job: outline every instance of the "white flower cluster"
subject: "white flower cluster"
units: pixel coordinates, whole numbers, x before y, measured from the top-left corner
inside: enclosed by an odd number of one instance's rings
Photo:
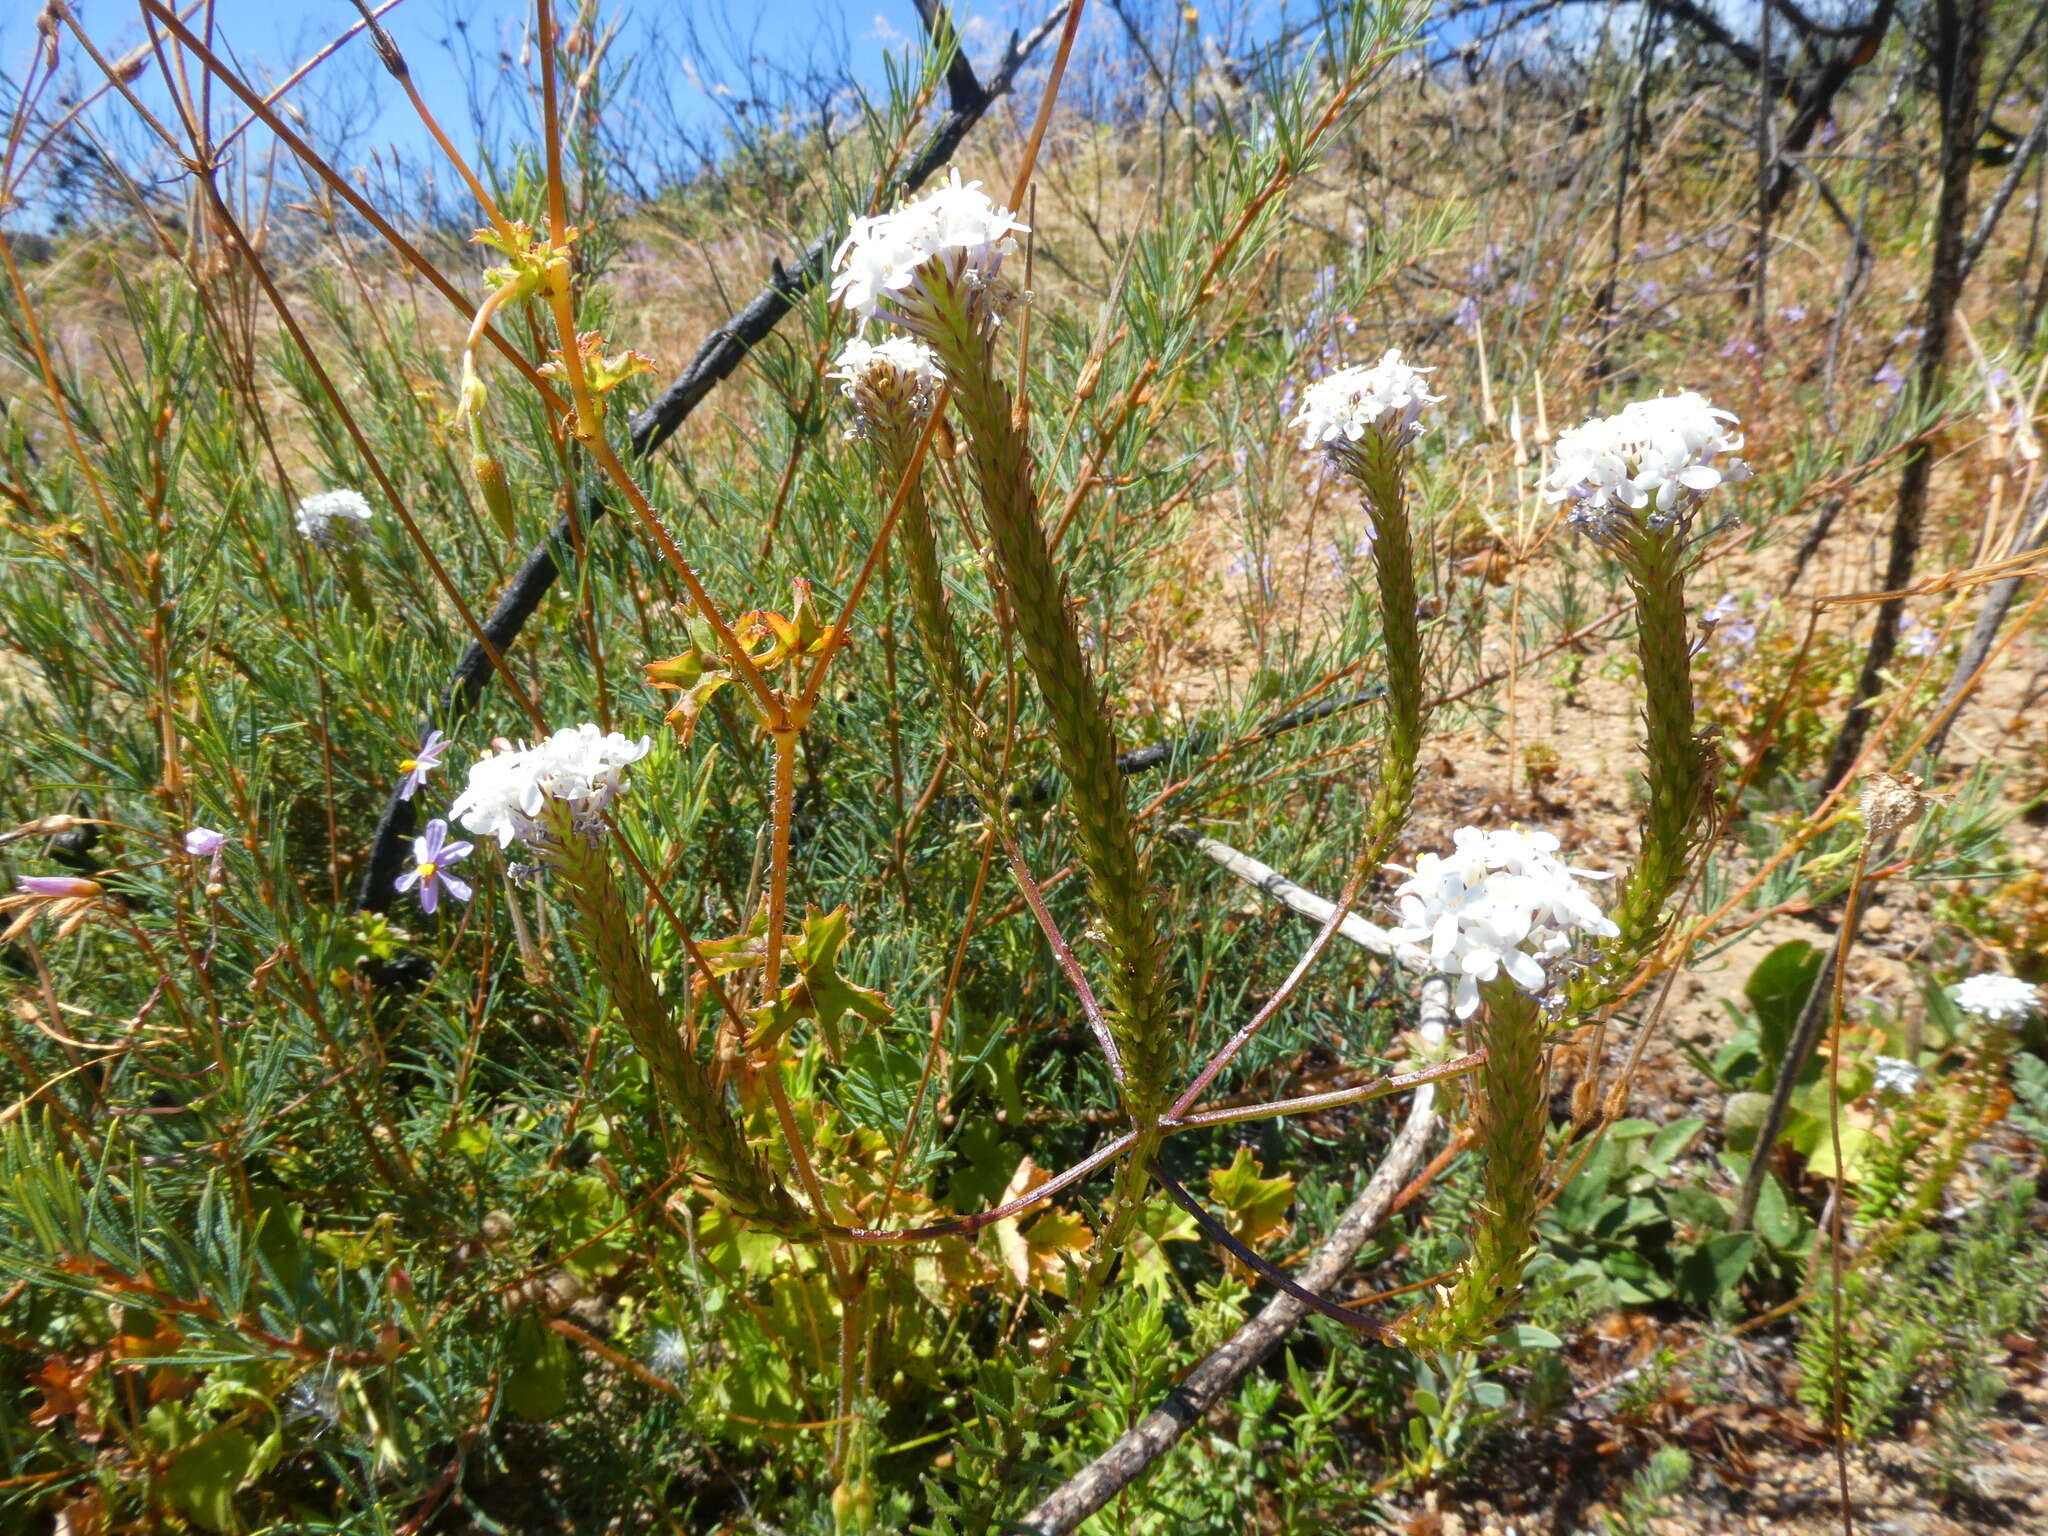
[[[1994,972],[1974,975],[1948,988],[1948,995],[1960,1010],[1985,1021],[1994,1023],[2019,1024],[2039,1011],[2041,1004],[2039,988],[2016,977]]]
[[[373,520],[372,507],[359,492],[349,488],[322,492],[303,498],[298,505],[295,516],[296,530],[310,542],[323,549],[351,540]]]
[[[1456,978],[1455,1012],[1469,1019],[1479,1007],[1479,985],[1504,972],[1525,991],[1539,995],[1548,985],[1547,964],[1572,950],[1575,933],[1614,938],[1620,932],[1580,882],[1607,876],[1571,869],[1558,858],[1558,838],[1544,832],[1488,831],[1466,826],[1454,832],[1454,852],[1446,857],[1426,853],[1396,892],[1401,921],[1389,934],[1400,960],[1413,967],[1448,973]]]
[[[1003,257],[1016,252],[1015,234],[1029,231],[1011,212],[990,200],[978,182],[962,183],[956,169],[946,186],[894,212],[857,218],[834,258],[833,299],[851,312],[905,323],[912,320],[919,296],[939,273],[948,284],[985,287],[994,281]]]
[[[1923,1080],[1923,1074],[1918,1066],[1905,1059],[1879,1055],[1874,1060],[1873,1090],[1883,1094],[1907,1095],[1917,1090]]]
[[[543,742],[485,755],[470,768],[467,786],[449,812],[476,836],[495,836],[503,847],[517,841],[533,844],[545,802],[551,798],[568,803],[579,826],[589,826],[626,784],[623,769],[647,755],[652,745],[646,737],[634,742],[616,732],[604,733],[593,723],[562,729]]]
[[[1738,421],[1732,412],[1716,408],[1696,391],[1632,403],[1613,416],[1592,419],[1560,434],[1554,449],[1554,465],[1540,486],[1549,503],[1574,502],[1570,519],[1602,538],[1647,507],[1649,527],[1661,529],[1680,523],[1706,492],[1725,482],[1747,480],[1751,472],[1743,460],[1729,456],[1718,466],[1714,461],[1743,447],[1742,436],[1727,429]]]
[[[875,343],[856,336],[840,352],[828,376],[841,381],[843,394],[853,403],[860,425],[910,422],[928,415],[944,379],[939,361],[929,346],[913,337],[897,335]],[[859,424],[847,435],[858,436]]]
[[[1443,399],[1428,392],[1425,375],[1429,371],[1405,363],[1399,349],[1389,349],[1376,365],[1347,367],[1312,383],[1304,394],[1301,411],[1289,425],[1304,428],[1303,450],[1327,447],[1337,451],[1363,438],[1370,429],[1400,436],[1403,441],[1420,435],[1423,429],[1420,420],[1424,408]]]

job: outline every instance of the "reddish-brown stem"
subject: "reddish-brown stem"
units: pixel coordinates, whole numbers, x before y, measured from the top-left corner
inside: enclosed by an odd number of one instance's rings
[[[851,1228],[827,1224],[820,1229],[826,1237],[859,1243],[901,1245],[952,1236],[970,1235],[991,1224],[1011,1218],[1056,1195],[1118,1157],[1137,1140],[1137,1132],[1126,1132],[1087,1158],[1032,1190],[1028,1195],[1002,1206],[927,1226],[895,1230]]]
[[[1126,1081],[1125,1069],[1098,1002],[1086,977],[1046,905],[1041,890],[1024,864],[1021,853],[1006,826],[998,825],[996,829],[1001,840],[1013,877],[1018,883],[1023,899],[1037,921],[1063,971],[1074,988],[1090,1027],[1105,1055],[1115,1080],[1122,1086]]]
[[[1275,994],[1215,1055],[1167,1111],[1165,1121],[1178,1120],[1237,1055],[1291,999],[1308,972],[1333,939],[1352,908],[1367,871],[1354,869],[1331,914]]]
[[[1161,1122],[1169,1131],[1177,1131],[1310,1112],[1374,1099],[1473,1071],[1486,1061],[1484,1051],[1470,1053],[1436,1065],[1401,1074],[1393,1074],[1364,1085],[1262,1104],[1177,1115]]]

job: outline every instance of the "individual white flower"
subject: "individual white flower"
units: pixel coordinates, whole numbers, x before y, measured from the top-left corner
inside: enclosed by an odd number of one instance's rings
[[[1428,393],[1426,371],[1405,362],[1399,349],[1389,349],[1376,365],[1347,367],[1310,384],[1304,394],[1301,411],[1289,424],[1304,429],[1303,450],[1327,447],[1339,451],[1374,430],[1399,435],[1400,440],[1410,440],[1423,430],[1420,420],[1424,408],[1445,398]]]
[[[360,493],[350,488],[322,492],[303,498],[296,509],[295,520],[297,531],[310,542],[321,548],[330,548],[352,539],[373,520],[372,507]]]
[[[1879,1093],[1905,1095],[1916,1091],[1924,1078],[1919,1067],[1907,1060],[1881,1055],[1875,1058],[1873,1089]]]
[[[673,1329],[659,1329],[653,1336],[648,1353],[648,1366],[657,1375],[668,1381],[676,1381],[687,1373],[692,1360],[692,1354],[687,1340],[680,1331]]]
[[[912,336],[896,335],[875,343],[856,336],[841,350],[828,376],[841,381],[842,392],[854,405],[858,423],[847,435],[858,436],[863,427],[890,424],[907,424],[928,415],[943,382],[943,372],[933,349]]]
[[[857,218],[835,255],[831,298],[849,311],[918,328],[940,286],[971,298],[994,287],[1003,257],[1016,253],[1015,235],[1029,229],[984,193],[979,182],[962,183],[955,169],[946,185],[894,212]]]
[[[1553,452],[1553,466],[1540,485],[1549,503],[1573,502],[1571,520],[1599,538],[1609,537],[1642,512],[1650,528],[1661,529],[1680,524],[1704,495],[1721,484],[1750,478],[1745,461],[1731,456],[1744,445],[1741,435],[1728,429],[1738,418],[1691,392],[1632,403],[1615,415],[1592,419],[1560,434]]]
[[[1948,995],[1960,1010],[1987,1022],[2011,1024],[2019,1024],[2039,1011],[2041,1004],[2039,988],[2016,977],[1994,972],[1974,975],[1948,988]]]
[[[467,786],[449,810],[467,830],[479,836],[495,836],[504,847],[516,841],[534,844],[545,804],[550,798],[569,804],[577,826],[590,830],[606,806],[627,785],[623,770],[652,750],[648,737],[633,741],[616,732],[604,733],[594,723],[561,729],[545,741],[485,755],[470,768]]]
[[[1479,1009],[1479,986],[1504,972],[1523,990],[1539,995],[1550,984],[1547,964],[1571,952],[1575,934],[1614,937],[1620,932],[1580,882],[1608,876],[1569,868],[1558,856],[1559,842],[1551,833],[1457,828],[1449,856],[1425,854],[1396,892],[1401,922],[1389,932],[1399,958],[1412,967],[1448,973],[1456,978],[1455,1012],[1466,1019]]]

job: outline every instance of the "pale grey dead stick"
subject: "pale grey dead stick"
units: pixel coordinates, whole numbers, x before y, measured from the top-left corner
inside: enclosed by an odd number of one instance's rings
[[[1284,1293],[1271,1299],[1257,1315],[1185,1377],[1153,1412],[1037,1506],[1013,1529],[1031,1536],[1066,1536],[1144,1474],[1285,1339],[1309,1311],[1305,1304]],[[1328,1293],[1387,1218],[1398,1195],[1420,1168],[1436,1122],[1433,1086],[1417,1090],[1406,1121],[1375,1172],[1297,1277],[1306,1288]],[[1442,978],[1430,978],[1422,988],[1419,1026],[1432,1045],[1444,1040],[1451,996]],[[1321,916],[1326,919],[1333,905],[1324,901]]]
[[[1182,823],[1168,827],[1165,836],[1197,850],[1242,881],[1261,890],[1294,911],[1319,923],[1327,922],[1337,904],[1301,886],[1265,864]],[[1394,947],[1385,930],[1350,912],[1338,929],[1344,938],[1377,955],[1391,955]]]

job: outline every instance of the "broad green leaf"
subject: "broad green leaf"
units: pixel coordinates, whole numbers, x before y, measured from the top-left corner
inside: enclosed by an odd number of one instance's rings
[[[1755,1235],[1750,1233],[1726,1233],[1709,1238],[1685,1255],[1678,1267],[1678,1291],[1687,1301],[1704,1308],[1732,1294],[1746,1271],[1755,1248]]]
[[[1759,1023],[1759,1048],[1765,1062],[1759,1085],[1764,1086],[1774,1078],[1788,1048],[1792,1034],[1823,963],[1822,951],[1804,940],[1792,940],[1773,948],[1758,964],[1745,984],[1744,994]]]
[[[1285,1216],[1293,1200],[1294,1180],[1288,1173],[1266,1179],[1260,1164],[1248,1147],[1240,1145],[1232,1162],[1227,1168],[1210,1170],[1207,1177],[1213,1199],[1224,1209],[1231,1234],[1255,1249],[1285,1229]]]
[[[555,1417],[568,1403],[573,1364],[567,1341],[551,1330],[538,1318],[529,1314],[521,1317],[512,1330],[508,1351],[508,1368],[503,1379],[503,1400],[507,1409],[521,1419],[537,1422]]]

